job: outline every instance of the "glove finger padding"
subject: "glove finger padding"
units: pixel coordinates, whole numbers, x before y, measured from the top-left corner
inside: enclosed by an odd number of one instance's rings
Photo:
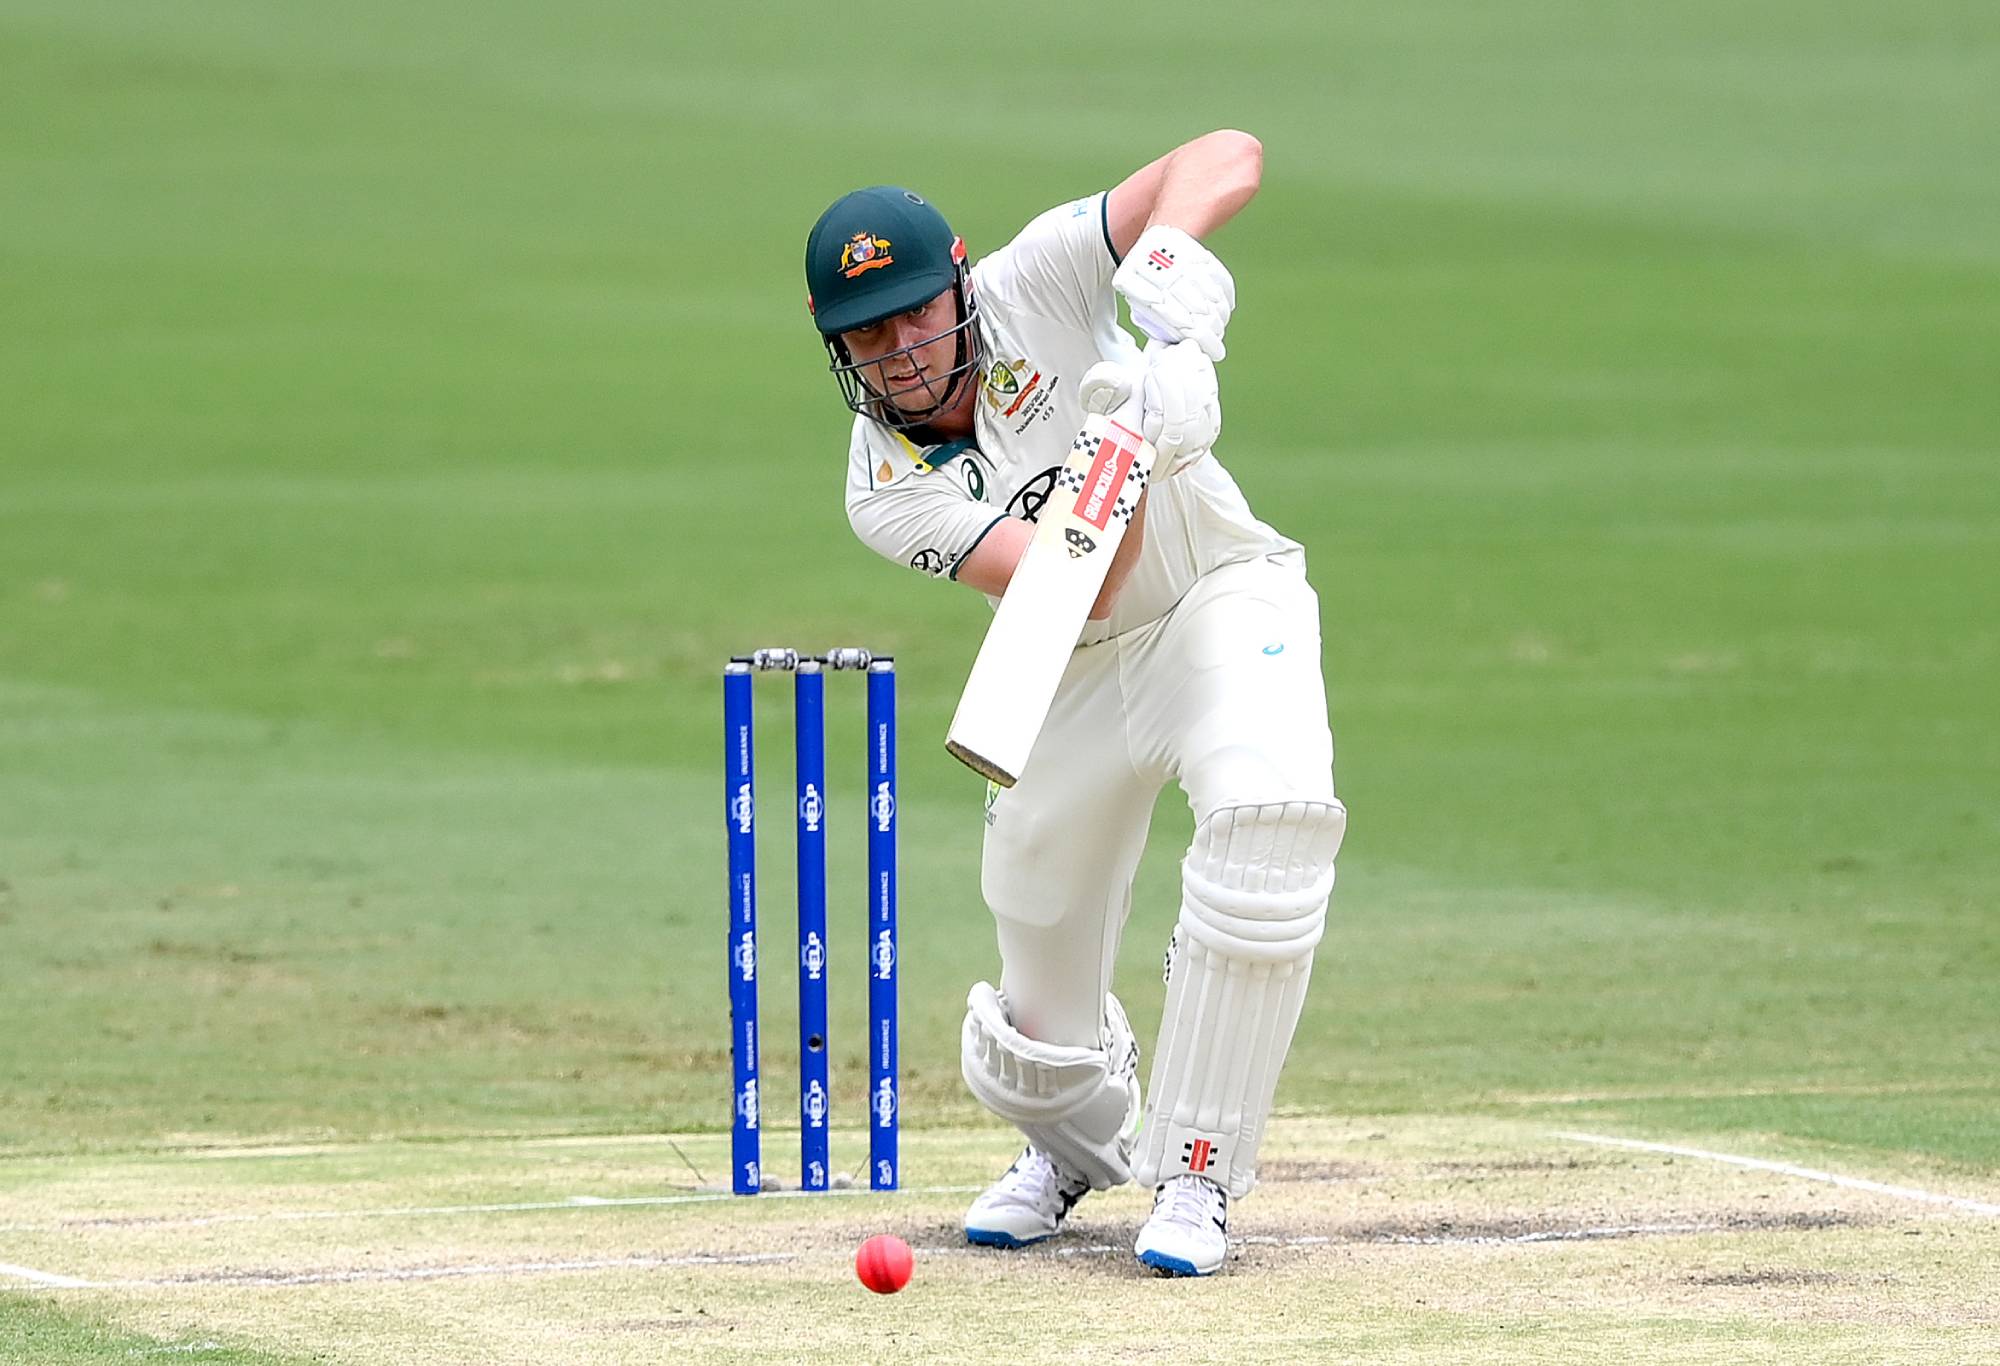
[[[1102,415],[1112,413],[1129,401],[1135,386],[1135,377],[1131,368],[1116,361],[1100,361],[1087,370],[1079,383],[1078,394],[1081,405],[1086,412]]]
[[[1185,442],[1189,408],[1187,389],[1174,374],[1166,372],[1165,351],[1170,348],[1161,347],[1159,353],[1161,359],[1148,368],[1146,379],[1146,403],[1149,425],[1157,425],[1154,441],[1156,449],[1164,453],[1179,454]],[[1186,347],[1192,343],[1178,343]]]
[[[1146,351],[1147,370],[1144,377],[1145,435],[1155,446],[1158,455],[1157,476],[1165,479],[1194,463],[1213,446],[1222,426],[1218,383],[1213,363],[1194,341],[1169,345],[1149,344]]]

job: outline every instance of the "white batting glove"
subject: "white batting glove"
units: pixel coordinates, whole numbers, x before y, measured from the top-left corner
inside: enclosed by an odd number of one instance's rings
[[[1208,453],[1222,428],[1219,392],[1214,366],[1196,344],[1184,342],[1171,345],[1149,343],[1142,366],[1131,367],[1116,361],[1099,361],[1086,372],[1079,384],[1079,399],[1086,412],[1114,416],[1131,404],[1124,416],[1156,450],[1155,479],[1170,478]]]
[[[1114,413],[1128,402],[1139,388],[1142,378],[1140,372],[1119,362],[1106,360],[1097,362],[1086,371],[1078,386],[1079,402],[1087,413],[1106,415]]]
[[[1223,426],[1215,364],[1195,341],[1184,341],[1169,345],[1150,343],[1145,352],[1142,433],[1155,446],[1157,458],[1154,474],[1157,479],[1170,478],[1208,454]]]
[[[1183,230],[1162,224],[1146,227],[1112,278],[1113,288],[1127,300],[1134,323],[1152,339],[1168,343],[1193,340],[1211,361],[1221,361],[1227,352],[1222,337],[1235,305],[1235,287],[1230,273],[1208,249]]]

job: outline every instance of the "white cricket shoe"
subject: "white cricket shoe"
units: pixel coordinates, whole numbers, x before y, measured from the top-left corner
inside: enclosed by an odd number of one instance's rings
[[[1227,1254],[1226,1228],[1228,1196],[1220,1186],[1204,1177],[1181,1174],[1157,1189],[1154,1210],[1140,1230],[1133,1247],[1139,1262],[1165,1276],[1208,1276],[1222,1266]]]
[[[1044,1155],[1030,1146],[993,1185],[975,1199],[964,1217],[964,1230],[969,1243],[1004,1248],[1019,1248],[1045,1239],[1056,1233],[1068,1212],[1090,1189],[1088,1182],[1065,1175]]]

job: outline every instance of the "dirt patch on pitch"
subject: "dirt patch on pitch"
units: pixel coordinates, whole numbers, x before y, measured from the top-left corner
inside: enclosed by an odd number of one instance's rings
[[[1685,1284],[1706,1287],[1733,1287],[1756,1288],[1771,1287],[1851,1285],[1862,1283],[1863,1278],[1826,1271],[1785,1268],[1768,1268],[1683,1278]]]
[[[1311,1232],[1245,1229],[1235,1241],[1246,1249],[1286,1250],[1317,1245],[1461,1245],[1474,1246],[1599,1241],[1724,1232],[1811,1231],[1859,1226],[1870,1221],[1846,1214],[1728,1210],[1692,1212],[1629,1220],[1599,1220],[1542,1216],[1477,1218],[1412,1218],[1328,1224],[1312,1228]]]
[[[1323,1160],[1304,1160],[1276,1159],[1262,1161],[1257,1168],[1259,1183],[1267,1184],[1341,1183],[1381,1176],[1381,1168],[1364,1163]]]
[[[602,1321],[581,1325],[585,1331],[609,1334],[647,1334],[694,1330],[720,1329],[729,1330],[735,1326],[735,1320],[711,1316],[706,1309],[697,1309],[691,1313],[674,1317],[649,1317]]]
[[[1427,1175],[1482,1177],[1491,1176],[1560,1174],[1631,1164],[1616,1159],[1601,1157],[1582,1157],[1567,1156],[1512,1159],[1464,1160],[1430,1162],[1419,1169]]]

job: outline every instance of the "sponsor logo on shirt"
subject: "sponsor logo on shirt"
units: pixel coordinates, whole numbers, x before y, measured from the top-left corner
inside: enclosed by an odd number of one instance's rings
[[[1062,470],[1061,466],[1052,466],[1026,481],[1016,492],[1007,504],[1007,514],[1032,524],[1037,523],[1042,509],[1054,491]]]

